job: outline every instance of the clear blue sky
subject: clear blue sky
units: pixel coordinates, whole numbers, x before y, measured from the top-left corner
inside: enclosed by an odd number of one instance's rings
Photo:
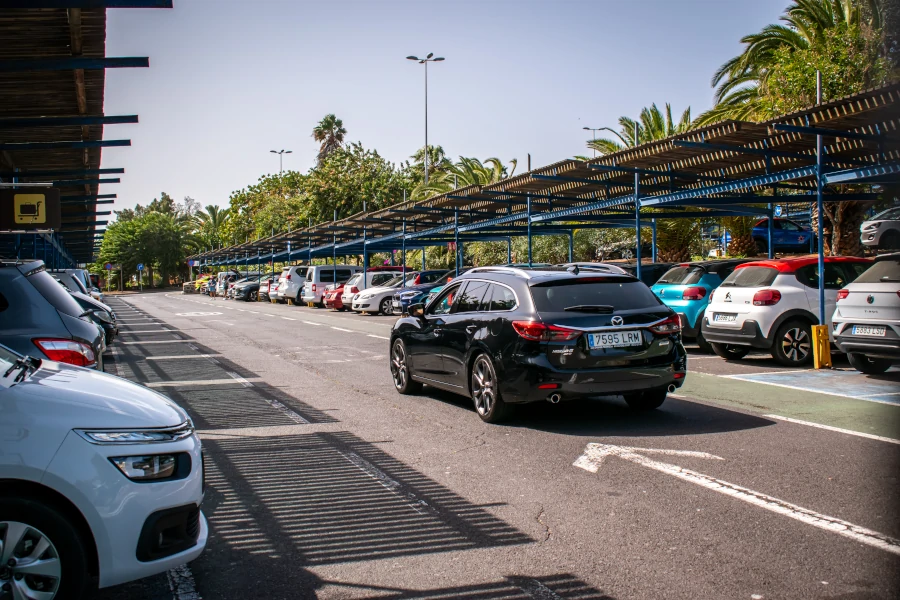
[[[403,57],[434,52],[447,61],[429,66],[429,143],[442,145],[450,156],[519,158],[519,173],[525,170],[527,152],[534,168],[588,151],[583,143],[591,136],[582,127],[616,126],[619,115],[636,116],[644,105],[670,103],[678,115],[689,104],[695,116],[712,105],[711,75],[720,64],[740,51],[739,38],[777,20],[789,0],[680,0],[428,1],[176,0],[173,10],[110,9],[108,13],[107,56],[150,56],[150,69],[108,69],[105,114],[140,114],[140,124],[107,126],[105,139],[131,138],[133,147],[104,149],[103,167],[126,167],[121,184],[102,186],[101,193],[119,193],[116,209],[145,204],[164,190],[179,200],[189,195],[203,204],[227,205],[229,193],[255,182],[260,175],[278,171],[278,158],[268,150],[290,149],[284,168],[305,172],[314,164],[317,146],[309,135],[316,122],[329,112],[343,119],[349,141],[360,141],[393,162],[403,161],[424,144],[423,67]]]

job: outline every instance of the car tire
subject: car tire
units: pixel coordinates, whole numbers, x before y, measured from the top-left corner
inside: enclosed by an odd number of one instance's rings
[[[20,563],[26,560],[30,562],[44,557],[46,561],[56,558],[58,578],[29,578],[15,579],[15,567],[13,566],[13,577],[3,584],[26,586],[25,590],[48,592],[54,588],[39,590],[38,585],[57,586],[54,598],[78,600],[83,597],[91,579],[88,573],[87,550],[88,544],[83,541],[79,532],[56,508],[33,499],[17,497],[13,498],[0,498],[0,539],[6,544],[12,543],[18,545],[23,540],[38,544],[43,540],[50,543],[40,556],[31,557],[26,554],[18,558]],[[17,539],[9,539],[11,532]],[[34,594],[21,594],[28,598]]]
[[[400,339],[395,339],[391,345],[390,366],[392,378],[396,389],[400,394],[405,395],[415,394],[421,392],[423,385],[419,382],[412,380],[407,349],[404,342]]]
[[[696,341],[699,347],[700,351],[708,354],[712,352],[712,347],[710,343],[706,339],[700,331],[697,336]]]
[[[630,394],[624,395],[624,399],[630,409],[637,411],[645,411],[657,409],[663,404],[667,397],[667,392],[664,388],[659,390],[652,390],[640,393]]]
[[[379,309],[380,313],[387,316],[388,315],[393,315],[392,298],[386,298],[381,301]]]
[[[878,246],[879,250],[900,250],[900,232],[894,230],[890,230],[883,233],[879,241],[879,245]]]
[[[870,358],[863,354],[859,353],[849,353],[847,356],[852,367],[863,373],[873,375],[881,374],[887,371],[892,366],[893,361],[881,358]]]
[[[771,350],[772,355],[779,364],[790,367],[798,367],[808,365],[813,359],[813,352],[811,326],[807,323],[796,319],[785,323],[777,330]]]
[[[473,362],[469,371],[469,376],[471,395],[477,413],[483,422],[494,424],[499,423],[508,418],[511,412],[511,407],[502,398],[499,391],[499,381],[492,361],[487,354],[482,353],[477,356]]]
[[[251,291],[248,295],[248,302],[254,302],[258,301],[258,291]]]
[[[767,255],[768,253],[768,241],[761,239],[756,239],[756,243],[757,253]]]
[[[742,360],[750,351],[750,347],[739,345],[725,344],[710,342],[710,345],[713,352],[720,357],[726,360]]]

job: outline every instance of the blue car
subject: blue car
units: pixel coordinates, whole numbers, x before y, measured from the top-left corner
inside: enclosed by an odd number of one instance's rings
[[[808,253],[813,234],[810,228],[787,219],[775,218],[773,222],[774,228],[774,250],[784,252],[797,252]],[[753,226],[752,234],[760,253],[768,253],[768,218],[759,221]]]
[[[443,285],[451,278],[455,276],[455,271],[440,270],[422,272],[428,274],[420,284],[416,285],[409,285],[404,288],[398,288],[392,298],[392,306],[394,314],[402,314],[406,313],[408,306],[422,301],[434,286]]]
[[[753,261],[749,259],[735,259],[731,260],[718,260],[683,263],[670,269],[650,288],[662,301],[680,316],[683,338],[696,340],[701,349],[708,352],[712,349],[703,338],[700,328],[703,314],[709,302],[710,293],[719,286],[722,282],[738,265]]]

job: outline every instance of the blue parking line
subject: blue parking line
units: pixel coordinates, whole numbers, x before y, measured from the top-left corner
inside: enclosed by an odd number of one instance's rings
[[[844,397],[853,399],[900,406],[900,370],[893,368],[877,379],[871,377],[853,370],[814,370],[728,375],[728,378],[771,385],[815,393]]]

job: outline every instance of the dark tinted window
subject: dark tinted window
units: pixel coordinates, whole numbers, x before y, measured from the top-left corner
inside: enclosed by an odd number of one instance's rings
[[[429,304],[429,314],[438,315],[446,314],[450,313],[453,304],[459,290],[459,285],[455,285],[443,291],[439,296]]]
[[[394,273],[376,273],[372,275],[371,282],[372,287],[379,286],[383,285],[385,282],[389,281],[394,278]]]
[[[850,282],[848,277],[840,265],[832,263],[825,263],[825,278],[824,287],[827,289],[839,289]],[[811,265],[797,269],[796,276],[797,280],[804,285],[811,288],[818,288],[818,265]]]
[[[871,283],[900,282],[900,259],[895,259],[891,260],[881,260],[872,265],[853,281],[857,283]],[[857,267],[866,265],[854,264],[848,264],[847,266],[852,266]]]
[[[492,284],[489,291],[485,295],[482,302],[481,310],[498,311],[505,311],[514,309],[516,306],[516,298],[512,290],[504,286],[496,284]]]
[[[679,284],[687,285],[699,282],[703,274],[703,270],[697,267],[685,266],[678,266],[668,270],[656,283]]]
[[[5,298],[1,292],[0,295],[0,312],[6,310],[9,306],[8,302]]]
[[[77,317],[84,312],[72,296],[50,275],[44,271],[39,271],[26,278],[50,304],[61,313]]]
[[[781,225],[781,229],[786,231],[790,231],[797,232],[802,231],[802,228],[798,225],[790,221],[782,221]]]
[[[480,281],[470,281],[465,284],[465,288],[460,295],[454,313],[473,312],[478,310],[482,299],[491,284]]]
[[[430,283],[436,281],[444,275],[442,272],[438,271],[436,272],[425,272],[420,275],[420,279],[421,283]]]
[[[662,304],[649,288],[641,282],[624,280],[617,278],[591,278],[561,280],[539,284],[531,287],[531,293],[538,312],[560,312],[569,307],[583,305],[612,305],[614,309],[651,308]]]
[[[720,284],[724,287],[762,287],[770,285],[774,281],[778,274],[778,270],[770,267],[748,267],[744,268],[736,269]]]

